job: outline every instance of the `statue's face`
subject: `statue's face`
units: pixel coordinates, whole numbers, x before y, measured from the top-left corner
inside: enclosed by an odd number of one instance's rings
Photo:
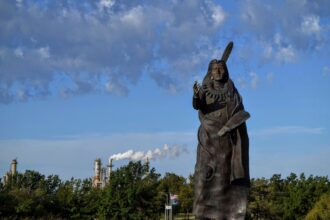
[[[211,72],[212,76],[214,80],[219,80],[217,81],[224,79],[226,74],[224,67],[222,63],[216,63],[212,65]]]

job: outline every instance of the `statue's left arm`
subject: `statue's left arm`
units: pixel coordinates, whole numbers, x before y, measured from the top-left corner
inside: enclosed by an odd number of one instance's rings
[[[242,124],[248,119],[250,118],[250,114],[244,110],[244,108],[241,97],[235,87],[235,93],[234,97],[235,101],[235,107],[234,109],[230,115],[231,115],[226,124],[222,127],[218,133],[219,136],[223,136],[226,133],[236,128]]]

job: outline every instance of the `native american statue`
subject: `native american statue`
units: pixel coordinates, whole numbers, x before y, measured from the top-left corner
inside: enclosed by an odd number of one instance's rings
[[[251,116],[244,109],[241,97],[229,76],[226,62],[234,45],[231,41],[226,48],[222,57],[219,61],[215,59],[210,62],[207,73],[201,85],[195,82],[194,86],[193,107],[199,111],[199,119],[201,124],[198,131],[197,161],[195,168],[195,184],[194,213],[197,219],[214,219],[218,220],[233,219],[245,219],[248,192],[250,184],[249,171],[249,140],[245,121]]]

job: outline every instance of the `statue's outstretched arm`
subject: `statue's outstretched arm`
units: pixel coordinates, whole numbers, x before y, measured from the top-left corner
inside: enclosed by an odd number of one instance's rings
[[[196,95],[193,96],[193,105],[194,109],[199,110],[203,110],[205,107],[206,106],[205,99],[204,95],[200,92],[200,94]]]
[[[203,108],[204,104],[205,101],[203,97],[203,93],[201,88],[197,81],[195,81],[193,88],[194,93],[192,102],[194,109],[199,110]]]

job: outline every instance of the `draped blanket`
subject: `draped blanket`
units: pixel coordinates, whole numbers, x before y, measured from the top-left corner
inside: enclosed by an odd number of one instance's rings
[[[245,121],[250,117],[249,113],[245,111],[242,103],[242,99],[232,81],[229,78],[222,90],[215,90],[212,86],[212,81],[205,81],[199,92],[198,97],[193,97],[193,104],[194,108],[199,110],[199,117],[201,124],[198,131],[197,162],[195,168],[195,191],[194,210],[196,217],[221,218],[227,218],[244,219],[246,207],[248,188],[250,184],[249,173],[249,158],[248,154],[249,146],[249,141]],[[221,136],[217,133],[225,126],[230,130]]]

